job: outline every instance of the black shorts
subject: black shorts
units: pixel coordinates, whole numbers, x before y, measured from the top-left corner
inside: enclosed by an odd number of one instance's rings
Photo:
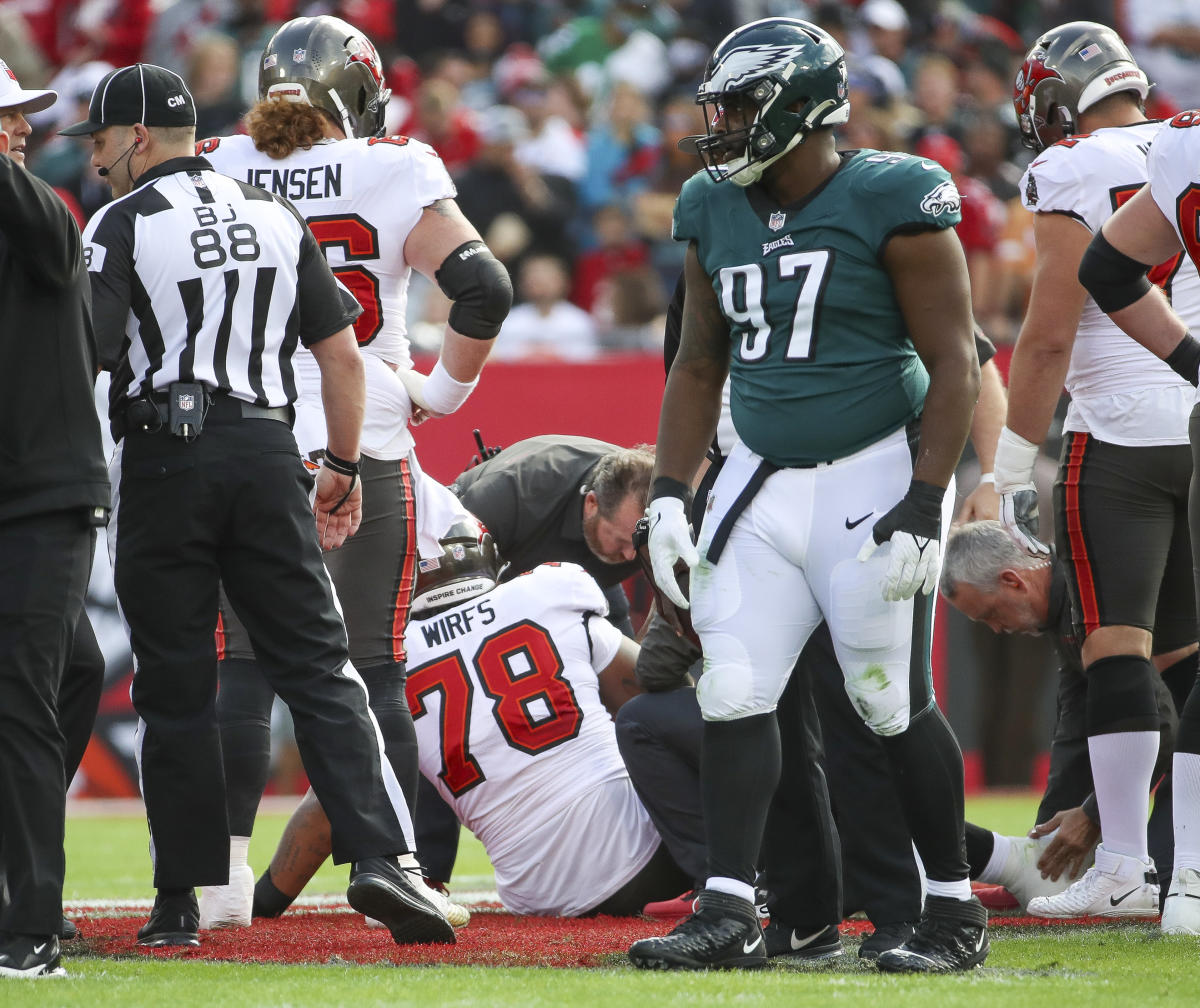
[[[1197,640],[1195,596],[1187,515],[1192,462],[1190,445],[1170,445],[1129,447],[1105,443],[1084,432],[1067,432],[1054,493],[1056,543],[1071,593],[1077,634],[1085,636],[1102,626],[1135,626],[1154,633],[1153,654],[1163,654]]]
[[[325,563],[336,588],[349,639],[350,660],[358,670],[405,660],[403,642],[417,571],[414,488],[408,460],[382,461],[363,455],[361,461],[364,521],[358,531],[339,548],[324,554]],[[222,596],[219,642],[221,658],[253,659],[247,634]]]

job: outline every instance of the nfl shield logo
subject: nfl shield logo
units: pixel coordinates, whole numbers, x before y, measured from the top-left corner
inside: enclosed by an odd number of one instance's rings
[[[294,63],[303,63],[307,58],[307,51],[303,47],[294,49],[292,58]]]
[[[178,397],[178,406],[180,410],[186,411],[190,411],[194,409],[195,403],[194,395],[190,394],[180,394]]]
[[[773,231],[778,231],[782,229],[785,223],[785,213],[781,211],[776,211],[771,213],[768,222],[769,229]]]
[[[462,545],[454,544],[451,548],[451,553],[455,560],[461,561],[465,559],[465,549]]]

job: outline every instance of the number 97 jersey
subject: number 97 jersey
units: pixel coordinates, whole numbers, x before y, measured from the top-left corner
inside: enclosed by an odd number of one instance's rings
[[[515,913],[573,915],[587,912],[626,884],[648,863],[661,841],[634,791],[617,746],[613,721],[600,699],[598,675],[616,657],[622,634],[604,618],[608,606],[596,582],[575,564],[546,564],[438,615],[410,623],[405,640],[408,657],[407,697],[417,733],[420,770],[488,850],[503,904]]]
[[[333,273],[354,295],[364,309],[354,328],[361,349],[399,367],[412,366],[405,321],[410,267],[404,256],[404,244],[426,206],[457,193],[437,152],[424,143],[405,137],[326,140],[277,160],[257,150],[250,137],[242,135],[202,140],[196,147],[219,172],[289,199],[304,217],[325,254]]]
[[[946,171],[934,162],[904,154],[865,150],[846,153],[838,170],[805,200],[790,206],[775,205],[762,184],[742,188],[713,181],[702,171],[685,182],[675,207],[674,238],[693,243],[731,329],[731,415],[739,437],[754,453],[783,468],[843,458],[878,441],[921,414],[929,378],[913,347],[881,255],[893,235],[954,227],[960,220],[960,195]]]

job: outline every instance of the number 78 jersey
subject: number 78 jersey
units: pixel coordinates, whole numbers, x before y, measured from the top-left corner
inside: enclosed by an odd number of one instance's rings
[[[841,166],[822,186],[796,205],[775,205],[762,184],[743,188],[713,181],[702,170],[685,183],[676,204],[673,234],[677,240],[695,242],[699,260],[710,279],[731,332],[731,416],[738,435],[755,453],[783,468],[845,457],[879,440],[921,414],[929,378],[913,347],[881,255],[893,235],[954,227],[960,220],[960,195],[945,169],[934,162],[904,154],[865,150],[843,154]]]
[[[635,875],[658,848],[659,837],[634,792],[618,750],[613,721],[600,699],[598,675],[617,655],[621,633],[604,618],[608,606],[596,582],[575,564],[547,564],[434,617],[409,623],[405,642],[408,655],[407,698],[416,729],[420,768],[467,827],[482,841],[492,862],[503,904],[516,912],[578,914],[591,909]]]

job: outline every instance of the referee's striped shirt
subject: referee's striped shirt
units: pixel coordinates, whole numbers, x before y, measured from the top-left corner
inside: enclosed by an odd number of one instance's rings
[[[187,157],[168,160],[142,174],[134,191],[100,209],[84,232],[84,259],[91,278],[93,319],[101,364],[112,372],[109,416],[116,416],[130,399],[165,388],[174,381],[195,381],[259,406],[286,406],[296,399],[298,390],[291,359],[299,341],[308,347],[350,325],[361,310],[342,295],[312,234],[290,203],[265,191],[216,173],[204,158]]]

